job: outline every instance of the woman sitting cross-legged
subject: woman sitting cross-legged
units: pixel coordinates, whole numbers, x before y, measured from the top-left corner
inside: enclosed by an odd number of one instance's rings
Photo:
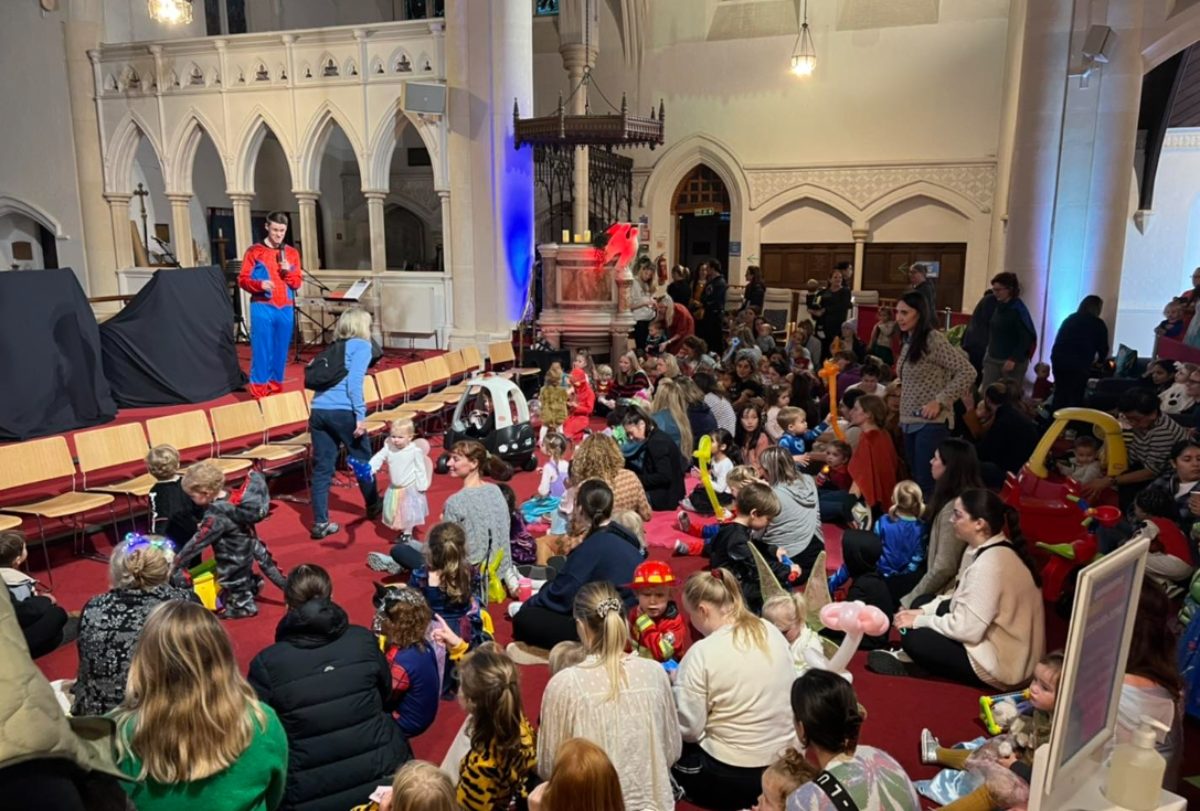
[[[826,811],[854,807],[861,811],[917,811],[921,806],[916,790],[903,768],[887,752],[868,746],[859,746],[858,741],[864,719],[852,687],[841,675],[824,670],[810,669],[797,679],[791,687],[790,696],[797,736],[808,758],[831,780],[804,783],[788,798],[787,811]],[[845,792],[852,804],[833,802],[833,794],[839,790]]]
[[[680,664],[674,681],[679,722],[685,744],[682,756],[672,771],[689,801],[709,809],[741,809],[753,805],[761,787],[761,774],[785,747],[795,744],[795,733],[785,714],[779,711],[785,706],[795,676],[788,641],[774,625],[748,612],[738,582],[727,569],[693,573],[684,587],[684,604],[693,624],[705,637],[691,645]]]
[[[274,709],[259,701],[252,688],[240,674],[230,639],[216,617],[199,604],[174,600],[158,605],[145,623],[132,660],[125,698],[113,716],[117,726],[118,767],[132,780],[124,788],[139,811],[172,811],[183,808],[202,808],[214,811],[241,811],[245,809],[276,809],[283,799],[288,765],[288,742]]]
[[[545,688],[541,708],[541,726],[538,736],[538,761],[541,777],[551,779],[565,744],[572,738],[583,737],[599,746],[613,763],[620,778],[626,808],[666,811],[675,807],[669,768],[680,756],[681,738],[670,681],[665,670],[655,661],[626,652],[630,640],[624,604],[612,583],[592,582],[580,589],[574,601],[574,621],[588,656],[581,663],[555,674]]]
[[[633,593],[623,585],[631,582],[635,568],[642,560],[640,544],[636,536],[623,526],[612,522],[613,492],[607,484],[598,480],[588,480],[579,484],[571,523],[587,528],[584,540],[569,554],[563,567],[530,599],[523,603],[512,602],[508,612],[513,616],[513,635],[515,640],[548,650],[559,642],[578,639],[577,625],[573,613],[577,593],[587,584],[599,581],[622,584],[622,601],[628,608],[636,602]]]
[[[887,675],[934,675],[973,685],[985,685],[1002,691],[1014,689],[1028,682],[1045,651],[1044,606],[1037,574],[1021,534],[1017,512],[989,490],[966,490],[955,502],[953,517],[955,532],[968,546],[953,595],[913,602],[914,608],[898,612],[892,625],[902,632],[902,647],[912,665],[888,651],[872,651],[868,657],[868,669]]]
[[[624,419],[624,427],[630,439],[635,442],[641,442],[642,446],[635,456],[627,460],[627,466],[636,471],[643,484],[650,506],[655,510],[675,510],[686,494],[684,459],[679,446],[640,407],[630,407]]]

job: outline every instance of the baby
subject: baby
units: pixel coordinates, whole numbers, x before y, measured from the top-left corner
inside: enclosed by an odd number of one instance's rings
[[[763,772],[761,778],[761,794],[751,811],[784,811],[787,805],[787,798],[801,786],[814,780],[819,775],[819,770],[809,762],[801,752],[793,748],[788,748],[770,765]]]
[[[1098,479],[1104,475],[1099,458],[1099,452],[1101,444],[1098,438],[1089,434],[1081,434],[1075,439],[1072,456],[1066,461],[1060,462],[1058,466],[1059,472],[1074,479],[1082,484]]]
[[[1164,319],[1155,329],[1155,334],[1161,337],[1176,339],[1182,338],[1186,327],[1184,319],[1185,306],[1183,302],[1178,299],[1173,299],[1163,308]]]
[[[652,355],[661,355],[668,340],[662,320],[655,320],[650,325],[647,339],[646,352]]]

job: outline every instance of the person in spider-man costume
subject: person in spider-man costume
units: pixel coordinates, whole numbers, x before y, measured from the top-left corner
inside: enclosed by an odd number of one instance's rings
[[[286,213],[274,212],[266,217],[266,238],[246,251],[238,278],[238,285],[251,295],[250,320],[251,346],[251,365],[249,391],[256,399],[281,391],[289,346],[294,328],[294,298],[303,281],[298,250],[283,243],[289,225]]]

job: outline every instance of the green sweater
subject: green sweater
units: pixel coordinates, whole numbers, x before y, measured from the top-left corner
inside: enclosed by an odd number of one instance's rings
[[[1030,352],[1035,339],[1024,322],[1014,300],[1010,300],[996,305],[989,327],[989,342],[987,354],[997,360],[1012,360],[1017,363],[1028,361]]]
[[[273,709],[266,704],[258,703],[267,720],[266,729],[257,728],[249,746],[235,762],[219,773],[191,783],[161,784],[149,779],[143,783],[129,782],[122,784],[139,811],[174,811],[185,808],[202,808],[206,811],[268,811],[277,807],[283,799],[288,765],[288,748],[286,735]],[[130,756],[119,764],[120,771],[133,778],[140,772],[142,764],[136,756]]]

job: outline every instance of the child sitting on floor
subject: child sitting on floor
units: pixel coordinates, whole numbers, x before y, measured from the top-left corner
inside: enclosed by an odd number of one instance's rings
[[[824,653],[821,638],[807,623],[808,608],[804,594],[800,592],[793,592],[789,594],[774,596],[763,604],[762,616],[782,632],[787,640],[791,649],[793,665],[798,676],[804,673],[809,667],[806,656],[806,651],[811,650],[817,653]]]
[[[525,522],[531,523],[548,518],[556,511],[568,485],[569,464],[565,457],[569,448],[569,443],[566,437],[557,432],[548,432],[541,441],[540,448],[547,458],[541,469],[541,477],[535,496],[522,504],[520,509]]]
[[[564,641],[556,644],[550,651],[548,659],[548,669],[551,677],[568,668],[582,663],[587,657],[588,653],[586,647],[579,641]]]
[[[740,459],[733,437],[728,431],[719,428],[710,435],[711,443],[711,457],[709,472],[712,488],[718,502],[722,507],[726,507],[734,502],[728,483],[728,476]],[[681,508],[704,515],[712,515],[714,510],[703,483],[698,483],[689,495],[679,503]]]
[[[985,811],[1023,806],[1028,798],[1034,752],[1042,744],[1048,742],[1063,660],[1062,653],[1051,653],[1041,659],[1035,667],[1033,680],[1029,689],[1029,714],[1020,714],[1010,725],[1006,732],[990,740],[977,750],[942,747],[929,729],[922,729],[920,745],[922,763],[941,765],[950,768],[975,772],[984,776],[984,783],[972,792],[944,806],[942,811]]]
[[[752,533],[761,533],[781,511],[780,499],[767,484],[749,483],[740,489],[737,498],[737,515],[729,522],[720,527],[708,548],[710,570],[724,568],[732,573],[738,581],[748,608],[758,614],[762,606],[761,583],[752,545],[769,565],[777,559],[775,551],[752,537]],[[787,567],[780,573],[771,568],[781,582],[787,582]]]
[[[828,422],[823,422],[811,430],[808,429],[807,415],[804,409],[797,407],[790,407],[779,410],[777,421],[784,432],[777,444],[791,455],[798,468],[806,468],[811,460],[807,448],[829,429]]]
[[[78,618],[72,618],[51,596],[39,594],[37,581],[17,568],[27,557],[26,538],[22,532],[15,530],[0,532],[0,574],[9,592],[15,613],[32,657],[37,658],[75,639],[78,631]]]
[[[737,465],[726,475],[726,482],[735,505],[726,510],[724,518],[701,524],[693,521],[687,510],[679,510],[676,515],[676,528],[690,536],[686,539],[677,539],[673,551],[675,555],[683,556],[687,555],[698,556],[702,554],[715,536],[720,527],[732,520],[736,514],[736,499],[741,487],[749,483],[762,481],[753,468],[747,465]]]
[[[893,507],[876,522],[873,532],[880,538],[878,559],[872,564],[868,555],[852,559],[847,553],[847,561],[830,577],[829,586],[831,594],[853,579],[853,584],[848,599],[857,599],[880,608],[888,616],[895,614],[900,599],[915,587],[924,573],[925,549],[924,536],[925,528],[920,519],[925,507],[920,487],[913,481],[905,480],[896,484],[892,492]]]
[[[435,645],[426,639],[433,613],[419,590],[401,585],[387,587],[376,583],[376,629],[384,638],[384,653],[390,668],[392,688],[386,707],[391,708],[393,718],[406,737],[410,739],[426,731],[436,718],[441,690],[442,667],[439,662]]]
[[[793,748],[788,748],[772,763],[763,772],[761,778],[761,793],[752,811],[785,811],[787,804],[787,798],[801,786],[814,780],[820,772],[818,768],[809,763],[801,752]]]
[[[690,643],[687,619],[680,611],[671,597],[672,585],[677,581],[669,565],[661,561],[645,561],[636,567],[630,588],[636,593],[638,605],[629,612],[630,633],[635,650],[640,656],[660,662],[677,661],[681,659]]]
[[[526,522],[518,505],[515,492],[509,484],[500,481],[497,485],[505,499],[510,516],[510,540],[511,552],[514,563],[525,565],[535,563],[537,556],[537,544],[536,540],[528,528]]]
[[[225,489],[225,475],[214,462],[204,461],[189,467],[182,478],[183,491],[197,504],[205,509],[204,516],[195,534],[178,553],[173,564],[173,577],[177,578],[185,562],[198,555],[207,547],[212,546],[216,565],[216,580],[222,589],[224,604],[221,614],[222,618],[233,619],[257,616],[258,610],[255,599],[262,586],[262,578],[254,573],[255,562],[266,577],[282,591],[287,581],[264,542],[257,536],[255,525],[267,517],[270,505],[270,496],[265,478],[257,471],[250,472],[241,490],[230,493]]]

